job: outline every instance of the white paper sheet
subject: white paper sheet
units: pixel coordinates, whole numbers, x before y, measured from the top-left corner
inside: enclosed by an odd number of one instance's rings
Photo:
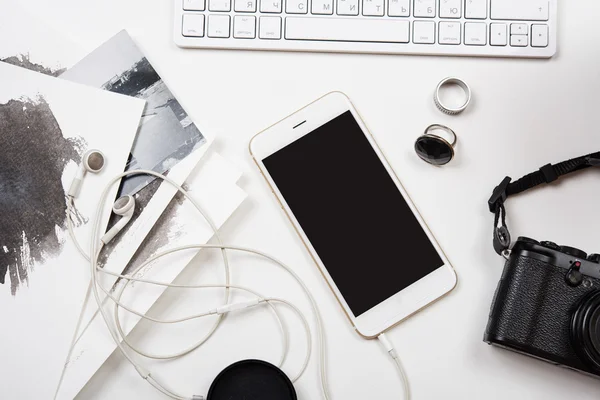
[[[0,60],[5,62],[49,75],[57,76],[75,63],[85,55],[83,49],[69,39],[50,27],[43,21],[21,8],[16,1],[0,0]]]
[[[76,236],[84,249],[89,249],[91,228],[99,197],[108,181],[123,170],[144,106],[143,101],[71,83],[0,62],[0,202],[3,214],[0,232],[0,307],[2,311],[2,333],[0,343],[0,386],[3,399],[52,398],[69,348],[90,275],[88,264],[78,252],[67,231],[66,192],[76,172],[82,153],[89,148],[101,149],[107,160],[104,170],[98,174],[86,174],[82,192],[76,200]],[[103,210],[100,226],[106,226],[112,205],[108,204]],[[30,385],[23,385],[23,376],[27,376]],[[110,196],[116,196],[116,184],[110,192]]]
[[[199,166],[190,176],[186,184],[190,193],[201,205],[213,220],[217,227],[221,226],[245,199],[246,195],[235,183],[241,174],[218,154],[211,151],[201,162]],[[153,255],[166,249],[193,243],[206,243],[213,236],[212,231],[189,201],[181,200],[178,195],[167,208],[164,215],[158,222],[154,221],[154,228],[142,246],[135,262],[127,267],[133,268]],[[114,351],[118,351],[101,317],[97,315],[78,341],[75,347],[59,392],[58,399],[72,399]],[[193,258],[196,252],[191,251],[175,255],[163,261],[149,265],[142,273],[147,278],[171,283]],[[145,285],[135,285],[124,292],[123,301],[138,311],[147,312],[164,291],[164,287]],[[139,321],[139,317],[128,316],[123,319],[125,333],[129,333]],[[106,309],[112,316],[114,305],[109,302]]]

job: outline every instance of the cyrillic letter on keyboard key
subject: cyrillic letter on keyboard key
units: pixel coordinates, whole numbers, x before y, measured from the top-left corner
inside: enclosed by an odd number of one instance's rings
[[[289,14],[307,14],[308,10],[308,0],[286,0],[286,12]]]
[[[256,12],[256,0],[235,0],[234,7],[234,11],[239,12],[248,12],[252,13]]]
[[[261,0],[260,3],[260,11],[264,13],[281,13],[282,11],[282,1],[284,0]]]
[[[363,0],[363,16],[384,16],[384,0]]]
[[[358,42],[373,42],[406,43],[409,41],[409,22],[404,20],[386,19],[335,18],[313,18],[287,17],[285,27],[285,38],[289,40],[341,41]]]
[[[358,15],[358,5],[359,1],[357,0],[337,0],[337,14],[340,15],[345,15],[354,16]]]
[[[312,8],[311,10],[312,14],[316,14],[331,15],[333,14],[333,0],[313,0],[312,3]]]
[[[453,18],[457,19],[461,17],[462,11],[462,0],[440,0],[440,5],[439,14],[440,18]]]
[[[437,0],[415,0],[414,2],[413,15],[416,17],[430,17],[432,18],[436,16],[436,6]]]
[[[400,16],[407,17],[409,16],[410,0],[389,0],[388,7],[388,16]]]

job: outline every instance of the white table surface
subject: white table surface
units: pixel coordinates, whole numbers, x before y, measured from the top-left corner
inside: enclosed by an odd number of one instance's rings
[[[91,50],[125,27],[200,127],[216,137],[216,149],[245,172],[240,184],[250,197],[223,228],[224,241],[259,248],[288,262],[305,280],[319,302],[325,321],[329,379],[333,399],[401,399],[401,388],[394,367],[375,341],[365,341],[354,333],[250,159],[246,145],[253,134],[330,90],[342,90],[351,97],[458,272],[459,285],[451,295],[391,330],[388,337],[394,342],[409,376],[414,399],[600,399],[600,381],[482,343],[490,305],[503,263],[491,247],[492,214],[487,211],[487,200],[493,187],[506,175],[517,178],[545,164],[600,150],[600,130],[597,123],[600,86],[600,4],[593,0],[562,1],[559,6],[559,53],[549,61],[494,59],[185,50],[177,48],[172,41],[172,2],[167,0],[108,0],[91,2],[76,0],[31,0],[21,4]],[[600,252],[599,222],[600,172],[589,170],[562,182],[508,201],[509,226],[514,234],[574,245],[590,252]],[[182,361],[148,362],[153,373],[181,394],[205,394],[214,376],[229,363],[244,358],[261,358],[275,363],[280,353],[278,331],[268,312],[259,310],[229,317],[208,345]],[[120,354],[114,354],[80,393],[80,399],[164,398],[140,379]],[[273,266],[252,257],[232,256],[234,281],[256,288],[266,295],[286,297],[308,312],[308,304],[296,285]],[[456,159],[444,168],[434,168],[417,159],[412,148],[415,139],[430,123],[444,123],[455,129],[459,137]],[[459,117],[448,117],[436,110],[430,96],[439,79],[451,75],[462,77],[471,85],[475,96],[471,107]],[[133,335],[148,349],[173,350],[203,333],[204,323],[193,323],[183,328],[149,331],[148,324],[140,324]],[[152,312],[159,316],[206,310],[218,301],[201,301],[192,293],[171,292]],[[315,354],[307,372],[296,384],[300,399],[320,399]],[[291,375],[298,371],[305,348],[301,330],[293,329],[291,354],[283,369]],[[198,271],[190,267],[180,280],[188,283],[204,279]],[[217,256],[205,257],[216,266],[208,267],[218,271]],[[355,232],[358,244],[363,233]],[[290,317],[291,328],[299,327]]]

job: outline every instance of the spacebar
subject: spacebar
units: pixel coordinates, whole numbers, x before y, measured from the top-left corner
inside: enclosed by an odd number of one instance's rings
[[[285,38],[289,40],[341,41],[358,42],[377,42],[400,43],[408,43],[409,39],[409,21],[374,19],[340,18],[287,17],[285,25]]]

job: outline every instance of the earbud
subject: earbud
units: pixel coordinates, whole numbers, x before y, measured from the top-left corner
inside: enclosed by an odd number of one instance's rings
[[[68,195],[72,197],[77,197],[80,191],[82,182],[86,172],[96,173],[100,172],[103,168],[105,164],[105,159],[104,155],[101,151],[97,150],[89,150],[83,155],[81,163],[79,167],[76,175],[72,183],[68,192]]]
[[[128,223],[132,218],[135,208],[135,200],[132,195],[127,195],[117,199],[113,206],[112,212],[122,217],[101,239],[101,240],[105,245],[112,240]]]

